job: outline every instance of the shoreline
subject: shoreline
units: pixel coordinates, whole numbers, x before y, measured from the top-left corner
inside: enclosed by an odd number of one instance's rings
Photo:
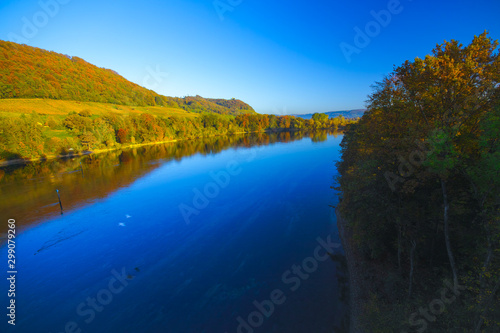
[[[40,162],[50,160],[59,159],[70,158],[89,155],[96,154],[123,149],[130,149],[150,145],[170,143],[181,141],[200,139],[199,138],[193,138],[175,139],[163,141],[133,144],[129,144],[114,148],[110,148],[96,149],[92,151],[82,151],[81,153],[77,153],[65,155],[51,155],[44,157],[40,158],[28,159],[16,159],[4,161],[0,161],[0,168],[8,166],[26,164],[34,162]],[[254,133],[252,132],[236,132],[231,134],[223,134],[208,136],[209,137],[213,137],[225,135],[243,134]]]
[[[134,144],[121,146],[122,147],[110,148],[98,149],[91,151],[86,150],[79,153],[70,154],[66,155],[51,155],[44,157],[40,158],[28,159],[16,159],[4,161],[0,161],[0,168],[3,167],[17,165],[28,164],[34,162],[40,162],[50,160],[68,158],[72,158],[76,157],[102,153],[116,150],[125,149],[129,149],[149,145],[161,144],[175,142],[180,141],[178,138],[173,140],[164,141],[158,142],[154,142]],[[189,140],[187,139],[180,139],[183,140]]]
[[[347,224],[346,220],[342,218],[338,206],[335,209],[339,234],[346,258],[348,269],[349,291],[349,314],[350,320],[349,333],[364,333],[360,323],[360,317],[363,311],[362,302],[363,298],[362,269],[362,263],[358,260],[360,257],[352,243],[352,233]]]
[[[34,162],[40,162],[44,161],[57,159],[72,158],[76,157],[89,155],[102,153],[111,151],[123,149],[128,149],[135,148],[143,146],[160,144],[171,143],[180,141],[193,140],[199,139],[203,137],[196,137],[194,138],[189,138],[175,139],[164,141],[133,144],[130,144],[114,148],[110,148],[96,149],[92,151],[83,151],[79,153],[64,155],[50,155],[45,157],[30,159],[17,159],[2,161],[0,161],[0,168],[10,166],[28,164]],[[227,135],[245,134],[258,133],[274,133],[288,131],[302,131],[299,129],[292,129],[280,130],[272,129],[270,130],[259,131],[249,132],[243,132],[245,131],[230,133],[220,134],[205,136],[204,137],[215,137]],[[334,130],[341,131],[345,128],[339,127]],[[328,129],[319,129],[322,130],[330,130]]]

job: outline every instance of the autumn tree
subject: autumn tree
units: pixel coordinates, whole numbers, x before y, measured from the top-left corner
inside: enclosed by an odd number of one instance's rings
[[[459,167],[467,164],[467,157],[474,153],[479,132],[478,122],[487,113],[492,111],[499,91],[498,86],[500,82],[500,60],[496,49],[499,43],[488,37],[487,32],[474,38],[470,45],[464,46],[457,41],[446,42],[436,47],[432,54],[423,59],[416,58],[413,62],[406,61],[404,65],[395,70],[396,85],[403,97],[407,109],[417,115],[422,133],[432,142],[440,142],[432,147],[433,152],[428,156],[427,165],[433,169],[441,184],[444,207],[443,215],[445,239],[455,286],[458,286],[458,270],[453,253],[450,237],[450,200],[447,188],[448,177]]]
[[[325,128],[329,117],[328,114],[322,113],[314,113],[312,116],[312,118],[318,128]]]
[[[351,222],[354,234],[365,254],[370,258],[379,258],[396,249],[397,265],[408,280],[409,297],[411,297],[415,272],[414,261],[425,260],[429,266],[441,262],[441,243],[454,285],[457,289],[460,281],[468,281],[468,287],[474,288],[476,296],[471,307],[477,315],[474,326],[474,331],[480,331],[482,327],[494,325],[492,319],[499,312],[491,311],[491,305],[498,300],[497,294],[500,284],[497,256],[499,249],[499,197],[497,181],[499,177],[498,142],[498,107],[500,99],[500,62],[497,43],[484,32],[465,46],[454,40],[439,45],[424,59],[416,58],[397,67],[383,81],[376,84],[368,102],[368,109],[358,124],[349,126],[342,143],[342,161],[337,165],[340,175],[338,188],[342,195],[341,211]],[[473,266],[477,268],[477,272],[466,272]],[[435,234],[440,234],[442,238],[436,239]],[[482,258],[477,264],[474,258]]]

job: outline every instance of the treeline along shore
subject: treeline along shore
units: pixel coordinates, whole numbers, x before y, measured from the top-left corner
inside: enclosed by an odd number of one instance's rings
[[[98,67],[80,58],[15,43],[0,41],[0,163],[9,164],[30,160],[82,154],[83,152],[109,150],[140,145],[238,133],[291,130],[336,129],[353,122],[342,117],[331,119],[325,114],[315,114],[312,119],[303,119],[298,117],[258,114],[249,104],[237,99],[206,98],[199,96],[171,97],[162,95],[129,81],[113,70]]]
[[[340,198],[337,213],[350,268],[354,329],[368,332],[500,332],[500,60],[497,41],[491,39],[486,31],[465,46],[454,40],[437,45],[430,55],[405,62],[377,84],[369,98],[367,111],[358,123],[347,126],[341,145],[342,158],[337,164],[339,175],[337,179]]]
[[[322,129],[338,129],[355,121],[340,117],[330,119],[324,114],[316,114],[313,119],[304,119],[292,116],[278,116],[253,113],[249,114],[231,115],[224,115],[213,113],[206,113],[196,114],[192,117],[178,116],[160,116],[144,113],[135,115],[131,114],[104,113],[97,115],[85,110],[78,113],[74,112],[61,116],[39,114],[35,112],[14,117],[0,117],[0,156],[2,161],[7,164],[11,161],[22,161],[26,159],[36,159],[62,156],[75,155],[88,151],[115,149],[139,145],[239,133],[293,130],[310,131]]]

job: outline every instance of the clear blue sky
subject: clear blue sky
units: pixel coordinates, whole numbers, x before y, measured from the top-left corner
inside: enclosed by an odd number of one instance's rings
[[[239,98],[253,106],[258,112],[284,114],[319,112],[363,108],[371,85],[405,60],[427,55],[436,44],[445,40],[456,39],[467,45],[477,35],[488,29],[493,38],[500,39],[500,0],[451,1],[402,0],[398,6],[396,1],[341,1],[197,0],[145,0],[141,1],[81,0],[3,0],[0,4],[0,39],[15,41],[22,37],[26,44],[82,58],[98,66],[113,69],[128,79],[168,96],[200,95],[206,97]],[[389,21],[376,25],[370,11],[380,12],[389,8],[393,11]],[[360,39],[355,45],[355,26],[364,31],[368,24],[370,41]],[[341,42],[358,48],[347,59],[341,48]],[[52,4],[43,7],[40,3]]]

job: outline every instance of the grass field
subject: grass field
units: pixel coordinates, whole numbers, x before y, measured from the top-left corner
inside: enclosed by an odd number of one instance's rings
[[[44,99],[0,99],[0,116],[7,117],[14,117],[23,114],[29,114],[34,111],[41,115],[45,115],[64,116],[71,112],[79,112],[87,110],[93,115],[100,115],[104,113],[114,113],[127,115],[132,114],[139,114],[146,113],[158,116],[164,116],[197,117],[198,113],[189,112],[179,108],[175,108],[158,106],[151,106],[145,107],[117,105],[104,103],[86,102],[60,100]]]

